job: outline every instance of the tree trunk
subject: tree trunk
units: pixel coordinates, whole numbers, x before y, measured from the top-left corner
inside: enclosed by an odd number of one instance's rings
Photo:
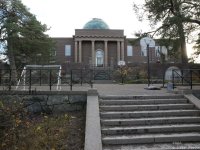
[[[180,41],[181,55],[181,60],[183,64],[187,64],[188,62],[187,52],[186,45],[186,41],[184,29],[182,14],[180,8],[181,5],[180,4],[178,0],[173,0],[175,1],[171,1],[171,2],[173,9],[173,13],[177,20],[177,24]]]
[[[13,49],[13,44],[12,39],[8,39],[10,40],[7,40],[8,47],[7,51],[7,55],[9,60],[11,73],[11,83],[12,85],[17,83],[17,72],[16,67],[14,54]]]
[[[181,55],[181,60],[183,64],[187,64],[188,63],[187,50],[186,45],[186,41],[184,32],[184,28],[182,22],[178,24],[179,35],[180,37],[180,41]]]
[[[183,64],[187,64],[188,63],[187,50],[186,46],[185,37],[184,40],[181,41],[181,59]]]

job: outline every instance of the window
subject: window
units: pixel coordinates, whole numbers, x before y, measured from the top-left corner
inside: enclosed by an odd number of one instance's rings
[[[163,56],[164,54],[167,59],[167,50],[166,46],[155,46],[155,55],[156,57],[160,57],[161,53]]]
[[[71,45],[65,45],[65,56],[71,56]]]
[[[145,46],[141,46],[141,56],[147,56],[147,47]]]
[[[127,46],[127,56],[133,56],[133,47],[131,46]]]
[[[161,46],[155,46],[155,55],[156,57],[160,57],[161,50]]]

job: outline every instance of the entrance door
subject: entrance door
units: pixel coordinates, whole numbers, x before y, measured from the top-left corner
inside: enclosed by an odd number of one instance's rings
[[[97,50],[96,53],[96,66],[99,67],[103,67],[104,63],[104,54],[103,50]]]

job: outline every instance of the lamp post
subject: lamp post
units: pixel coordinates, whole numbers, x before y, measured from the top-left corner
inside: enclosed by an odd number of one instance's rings
[[[147,44],[147,67],[148,81],[148,88],[150,85],[150,77],[151,79],[150,74],[150,70],[149,57],[149,44]]]
[[[148,82],[148,88],[150,85],[150,78],[151,80],[150,73],[150,66],[149,57],[150,47],[155,47],[155,42],[152,38],[148,37],[145,37],[140,40],[140,44],[143,48],[144,47],[146,46],[147,54],[147,72],[148,78],[147,76]]]

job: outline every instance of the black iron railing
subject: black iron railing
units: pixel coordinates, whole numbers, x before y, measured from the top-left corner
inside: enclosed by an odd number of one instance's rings
[[[190,86],[190,89],[193,89],[193,86],[198,85],[200,85],[200,69],[188,69],[178,70],[174,69],[173,71],[172,69],[172,77],[173,89],[176,88],[174,87],[179,85],[184,86]]]
[[[76,84],[80,84],[81,86],[85,83],[90,85],[92,89],[93,87],[93,70],[91,69],[72,69],[70,75],[70,88],[72,91],[72,87]]]
[[[37,90],[38,87],[45,87],[45,90],[50,90],[48,91],[55,90],[61,90],[61,87],[70,87],[70,90],[72,90],[72,87],[79,84],[79,85],[88,84],[92,87],[93,87],[93,70],[89,69],[72,69],[69,74],[64,74],[62,69],[48,69],[50,68],[42,69],[28,68],[26,69],[17,70],[5,69],[0,69],[0,86],[1,90],[29,90],[27,91]],[[17,73],[17,75],[13,74]]]

